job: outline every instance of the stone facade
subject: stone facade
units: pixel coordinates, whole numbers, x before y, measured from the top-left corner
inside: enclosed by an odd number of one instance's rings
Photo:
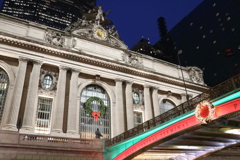
[[[0,14],[0,66],[7,74],[9,78],[9,85],[2,116],[0,134],[5,136],[4,140],[8,142],[16,139],[11,145],[12,148],[16,143],[19,150],[14,151],[15,160],[18,157],[25,157],[46,156],[42,150],[48,150],[50,155],[51,147],[58,147],[53,150],[55,156],[77,157],[80,156],[80,152],[90,159],[99,159],[89,155],[92,150],[99,157],[99,152],[102,152],[102,141],[95,140],[91,140],[91,147],[86,148],[80,145],[76,147],[79,152],[69,151],[68,145],[74,147],[75,143],[82,141],[79,131],[80,122],[79,121],[79,108],[82,90],[87,86],[93,84],[101,87],[108,93],[110,101],[111,138],[125,131],[134,127],[134,111],[138,111],[142,113],[143,122],[161,113],[159,106],[163,99],[167,99],[172,101],[176,106],[186,100],[186,94],[181,71],[183,74],[189,96],[195,96],[208,89],[204,83],[202,76],[202,71],[197,68],[188,68],[182,67],[128,50],[126,45],[115,35],[111,35],[108,30],[107,35],[108,40],[97,39],[94,36],[95,32],[88,32],[88,36],[82,35],[83,30],[78,31],[69,33],[44,26],[40,26],[34,23],[20,20],[15,18]],[[36,134],[36,116],[39,97],[43,97],[52,99],[51,106],[51,126],[46,135],[40,132]],[[139,104],[133,100],[133,93],[138,93],[140,100]],[[51,84],[44,86],[45,80],[48,81],[48,75],[53,78]],[[23,142],[22,137],[28,135],[27,139]],[[1,141],[0,147],[4,147],[5,142]],[[103,30],[106,28],[97,26]],[[51,139],[55,140],[50,144]],[[33,138],[29,138],[31,134]]]

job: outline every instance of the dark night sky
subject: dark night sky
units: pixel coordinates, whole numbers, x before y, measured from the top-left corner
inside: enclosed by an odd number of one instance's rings
[[[109,10],[113,11],[106,17],[111,20],[112,20],[114,24],[117,28],[121,38],[128,46],[130,48],[139,41],[142,37],[150,39],[151,44],[155,44],[160,38],[157,21],[158,17],[164,17],[166,20],[168,31],[173,27],[204,0],[123,0],[97,0],[97,6],[101,5],[105,8],[102,9],[106,12]]]
[[[111,20],[112,20],[114,24],[117,28],[121,38],[128,46],[130,48],[139,41],[142,37],[150,39],[151,44],[155,43],[160,39],[158,27],[157,22],[158,17],[164,17],[166,20],[168,31],[195,8],[199,4],[204,0],[97,0],[97,6],[101,5],[105,8],[102,9],[106,12],[109,10],[113,11],[106,17]],[[4,0],[0,0],[0,9],[2,2]]]

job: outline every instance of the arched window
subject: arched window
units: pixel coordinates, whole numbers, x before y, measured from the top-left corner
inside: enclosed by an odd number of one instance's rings
[[[134,104],[139,104],[140,102],[140,98],[138,93],[134,92],[133,94]]]
[[[102,88],[96,85],[89,85],[83,89],[80,99],[79,122],[79,130],[80,138],[86,139],[90,139],[95,138],[95,132],[98,128],[101,133],[103,136],[103,138],[110,138],[111,136],[111,123],[110,100],[108,95],[106,91]],[[105,113],[102,115],[98,117],[98,120],[94,119],[94,117],[93,116],[89,114],[89,109],[90,111],[99,112],[103,112],[101,111],[102,107],[101,104],[98,100],[94,100],[90,101],[90,106],[87,107],[86,103],[89,98],[91,98],[92,97],[97,97],[103,102],[106,107],[105,108]]]
[[[172,102],[172,101],[167,99],[163,99],[160,105],[160,112],[161,114],[177,106]]]
[[[6,72],[1,68],[0,69],[0,120],[1,122],[3,112],[6,99],[9,85],[9,78]]]

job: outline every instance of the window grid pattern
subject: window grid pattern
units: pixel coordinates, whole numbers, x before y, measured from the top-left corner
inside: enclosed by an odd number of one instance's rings
[[[134,111],[134,127],[135,127],[143,123],[142,112],[138,112]]]
[[[80,102],[79,117],[79,130],[80,138],[87,139],[91,139],[95,138],[95,132],[98,128],[104,138],[107,139],[111,138],[111,125],[110,104],[110,100],[108,95],[104,89],[98,86],[94,85],[90,85],[86,87],[82,90]],[[104,115],[99,117],[99,121],[94,121],[94,118],[90,115],[89,115],[85,112],[84,103],[91,97],[97,97],[101,99],[106,107],[106,110]],[[101,108],[100,103],[96,101],[93,101],[90,106],[93,111],[95,112],[99,112]]]
[[[134,102],[135,104],[139,104],[140,100],[139,95],[138,93],[134,92],[133,96]]]
[[[48,89],[49,88],[52,86],[53,80],[51,76],[47,75],[44,77],[43,83],[44,87]]]
[[[3,112],[6,99],[9,85],[9,78],[6,72],[1,68],[0,69],[0,123],[1,121]]]
[[[165,99],[161,102],[160,107],[160,112],[161,114],[177,106],[171,101],[166,99]]]
[[[51,118],[52,103],[52,99],[50,98],[43,97],[39,97],[38,100],[38,104],[36,113],[35,128],[35,133],[39,133],[50,134]]]

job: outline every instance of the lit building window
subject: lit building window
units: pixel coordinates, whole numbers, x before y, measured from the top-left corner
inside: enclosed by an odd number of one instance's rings
[[[162,101],[160,105],[160,112],[161,114],[177,106],[170,100],[166,99],[165,99],[163,100]]]
[[[235,31],[235,28],[232,28],[232,31]]]
[[[200,26],[200,30],[201,29],[204,27]]]
[[[101,133],[102,134],[104,139],[109,139],[111,136],[111,124],[110,99],[107,93],[104,89],[99,86],[95,85],[90,85],[86,87],[82,90],[82,91],[80,99],[79,120],[79,130],[80,138],[87,139],[91,139],[95,138],[95,132],[98,128]],[[85,105],[86,101],[92,97],[96,97],[100,98],[103,102],[106,108],[105,109],[105,113],[99,117],[98,121],[95,121],[93,117],[86,112]],[[93,100],[90,105],[91,110],[95,112],[100,112],[102,107],[99,101]]]
[[[227,16],[230,14],[228,13],[224,14]]]
[[[217,52],[217,54],[220,54],[220,52]]]
[[[216,42],[217,41],[213,41],[214,45]]]
[[[226,28],[222,28],[222,31],[226,30],[224,29]]]
[[[194,25],[192,24],[194,23],[190,23],[190,26]]]
[[[219,16],[219,13],[216,13],[216,16]]]
[[[218,21],[221,21],[221,18],[219,18]]]
[[[142,112],[138,112],[134,111],[134,127],[139,125],[143,123]]]
[[[222,26],[224,24],[222,23],[219,25]]]
[[[204,36],[203,34],[203,38],[206,38],[205,34]]]
[[[43,80],[43,87],[47,89],[51,87],[53,83],[53,80],[51,76],[50,75],[46,75]]]
[[[216,3],[214,3],[213,6],[214,8],[216,5]]]
[[[35,128],[35,133],[41,133],[48,134],[50,133],[51,119],[52,102],[52,100],[51,98],[39,97],[38,100],[38,104],[36,113]]]
[[[135,104],[139,104],[140,100],[139,94],[135,92],[133,94],[133,99]]]
[[[199,46],[197,46],[196,49],[199,49]]]
[[[231,18],[229,17],[228,16],[227,21],[230,21]]]
[[[9,78],[6,72],[1,68],[0,69],[0,123],[1,121],[3,112],[6,99],[9,85]]]
[[[210,33],[213,33],[213,30],[210,30]]]

